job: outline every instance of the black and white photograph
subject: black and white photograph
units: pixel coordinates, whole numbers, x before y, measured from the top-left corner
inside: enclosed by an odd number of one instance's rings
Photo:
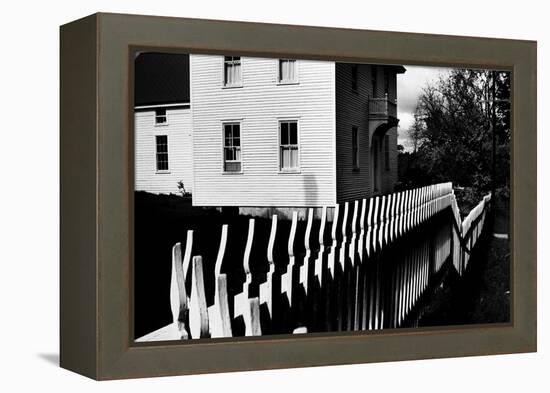
[[[373,64],[291,58],[251,57],[237,54],[192,54],[145,51],[136,53],[133,66],[134,224],[133,310],[135,342],[146,342],[276,335],[323,334],[417,328],[504,323],[510,322],[510,144],[511,72],[502,70],[395,64]]]

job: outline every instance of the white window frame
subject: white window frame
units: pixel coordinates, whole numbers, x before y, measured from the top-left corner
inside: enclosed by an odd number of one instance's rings
[[[225,120],[221,122],[221,139],[222,137],[221,146],[221,158],[222,156],[221,165],[221,173],[225,175],[235,175],[242,174],[244,165],[243,160],[243,128],[241,119],[234,119],[232,120]],[[226,171],[225,166],[226,162],[225,153],[225,126],[239,124],[239,134],[240,144],[239,148],[240,152],[240,171]],[[229,162],[237,162],[235,159]]]
[[[282,58],[278,58],[280,59],[277,59],[277,65],[276,69],[277,75],[277,84],[282,85],[288,85],[299,84],[299,63],[297,59]],[[282,64],[285,61],[294,62],[294,79],[290,80],[285,80],[281,79],[282,72],[281,68]]]
[[[277,150],[278,148],[278,166],[280,174],[295,174],[301,172],[301,155],[300,132],[300,122],[298,118],[292,117],[294,118],[282,118],[278,119],[277,125],[278,143]],[[297,130],[297,166],[293,168],[283,168],[282,163],[282,154],[281,150],[282,146],[281,133],[281,123],[289,123],[291,122],[295,122],[297,126],[296,128]]]
[[[167,108],[156,108],[154,111],[154,120],[155,126],[160,127],[167,126],[168,124],[168,113],[166,109]],[[157,114],[159,110],[164,110],[164,115],[159,115]],[[158,122],[158,119],[164,117],[165,121],[163,122]]]
[[[169,136],[166,134],[156,134],[158,135],[154,135],[155,153],[155,172],[158,174],[163,174],[170,173],[170,164],[169,143]],[[159,153],[158,148],[158,137],[166,137],[166,152],[164,153]],[[159,154],[166,154],[166,157],[167,169],[158,169],[158,165],[159,161],[158,160]]]
[[[222,61],[222,88],[238,88],[243,87],[243,57],[241,56],[234,56],[231,55],[227,56],[223,56],[221,57]],[[239,57],[240,70],[240,78],[238,83],[227,83],[226,76],[226,63],[229,62],[225,59],[228,57],[235,58],[235,57]],[[235,63],[235,60],[231,60],[231,62]]]

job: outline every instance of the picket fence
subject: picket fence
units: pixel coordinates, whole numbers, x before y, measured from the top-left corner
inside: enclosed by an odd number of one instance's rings
[[[248,237],[244,247],[242,291],[234,296],[228,294],[227,275],[222,270],[229,226],[223,224],[214,271],[214,303],[207,306],[203,264],[208,262],[199,255],[192,256],[193,231],[189,229],[184,251],[179,242],[173,246],[170,297],[173,323],[136,340],[150,341],[261,335],[315,332],[368,330],[414,326],[421,314],[419,306],[448,260],[460,275],[466,271],[471,253],[483,230],[491,198],[489,193],[462,221],[451,182],[434,185],[322,208],[318,233],[313,233],[314,209],[308,209],[306,220],[298,220],[298,212],[293,213],[285,258],[274,258],[274,246],[277,236],[278,216],[273,214],[266,255],[267,271],[265,280],[255,287],[249,264],[255,233],[255,218],[249,218]],[[296,234],[298,225],[306,225],[303,239],[305,252],[299,255],[295,252],[297,243]],[[327,232],[330,224],[330,240]]]

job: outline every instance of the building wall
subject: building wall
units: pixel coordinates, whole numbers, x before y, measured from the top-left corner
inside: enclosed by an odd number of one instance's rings
[[[197,206],[318,206],[334,204],[336,199],[335,190],[335,66],[333,62],[310,61],[297,60],[299,83],[290,85],[277,84],[278,59],[242,57],[242,88],[223,88],[223,56],[207,55],[191,55],[191,96],[193,121],[194,169],[194,185],[193,204]],[[279,136],[278,123],[281,118],[298,119],[300,154],[300,173],[281,173],[279,158]],[[242,173],[223,173],[223,157],[222,122],[236,120],[241,123],[241,137]]]
[[[178,193],[177,181],[183,181],[186,190],[192,192],[193,185],[192,132],[191,113],[189,107],[182,107],[175,109],[166,109],[167,125],[155,125],[155,110],[141,110],[135,112],[135,190],[166,194],[173,193]],[[165,174],[156,171],[156,135],[167,135],[168,143],[168,170]]]
[[[392,127],[386,133],[389,137],[389,154],[390,162],[389,170],[387,170],[382,166],[382,193],[389,193],[393,192],[395,184],[398,180],[398,169],[397,146],[397,127]]]
[[[373,96],[384,97],[385,91],[384,72],[388,72],[389,80],[388,98],[394,101],[396,97],[396,75],[392,68],[382,66],[358,65],[358,80],[356,92],[352,88],[352,64],[344,63],[336,63],[336,131],[337,137],[336,148],[337,198],[338,202],[351,201],[371,196],[374,192],[372,181],[371,141],[369,136],[374,130],[369,131],[369,127],[374,127],[381,122],[369,122],[368,109],[368,99]],[[381,193],[391,192],[397,179],[397,131],[395,127],[388,131],[390,138],[390,171],[385,171],[384,148],[380,156],[381,170]],[[359,168],[354,170],[352,147],[352,126],[358,127],[359,160]],[[373,71],[376,75],[376,93],[372,81]]]
[[[336,164],[337,178],[337,198],[338,202],[350,201],[367,197],[370,193],[370,147],[368,123],[368,97],[372,94],[371,69],[370,65],[359,65],[357,91],[352,90],[352,64],[336,63],[336,133],[337,137],[336,148],[337,160]],[[358,127],[359,169],[353,169],[352,152],[352,130],[354,126]]]

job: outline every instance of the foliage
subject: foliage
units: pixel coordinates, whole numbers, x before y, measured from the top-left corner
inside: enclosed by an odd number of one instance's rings
[[[496,166],[495,187],[509,190],[510,178],[510,153],[509,149],[510,135],[510,73],[479,70],[454,69],[447,74],[441,76],[437,82],[425,86],[418,100],[415,115],[415,120],[409,132],[414,148],[413,152],[399,152],[399,180],[402,188],[418,187],[426,184],[450,181],[465,190],[460,197],[465,208],[474,200],[479,201],[479,197],[492,189],[492,170],[493,144],[492,116],[493,104],[495,110]],[[493,77],[495,85],[495,93],[493,97],[492,91]]]
[[[181,180],[177,182],[178,191],[181,195],[183,197],[187,197],[191,195],[191,193],[187,191],[186,190],[184,184],[182,180]]]

